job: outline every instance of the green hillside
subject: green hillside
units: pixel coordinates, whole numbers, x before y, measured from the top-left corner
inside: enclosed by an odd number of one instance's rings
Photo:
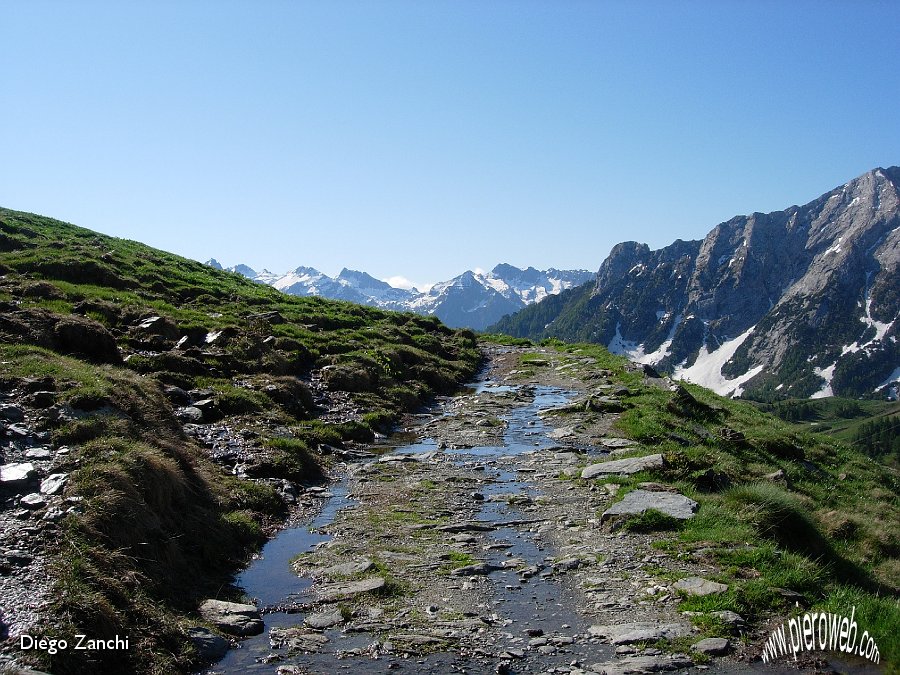
[[[55,672],[178,672],[196,667],[196,655],[185,633],[199,600],[218,593],[232,572],[285,516],[288,502],[278,490],[285,480],[300,485],[316,482],[335,453],[355,442],[365,442],[435,394],[448,393],[475,374],[480,358],[472,332],[449,329],[431,317],[386,312],[342,302],[287,296],[271,288],[132,241],[117,239],[37,215],[0,209],[0,389],[6,402],[23,411],[25,431],[60,451],[36,471],[68,474],[65,517],[42,521],[34,544],[50,552],[53,590],[47,634],[133,635],[131,651],[101,653],[96,662],[73,650],[35,657],[35,664]],[[185,435],[183,422],[217,422],[228,431],[238,459],[222,459],[215,443],[203,443],[204,437]],[[9,450],[0,463],[22,460]]]

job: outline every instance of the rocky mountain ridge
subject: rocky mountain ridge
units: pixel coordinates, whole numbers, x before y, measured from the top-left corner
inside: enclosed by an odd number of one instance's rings
[[[524,270],[505,263],[498,264],[490,272],[468,271],[450,280],[435,284],[425,291],[397,288],[366,273],[344,268],[334,279],[311,267],[302,266],[281,276],[266,270],[258,272],[243,264],[225,268],[213,258],[205,263],[216,268],[235,272],[260,283],[272,286],[288,294],[300,296],[318,296],[398,311],[412,311],[420,314],[436,316],[450,327],[465,327],[481,330],[502,317],[564,290],[577,286],[593,278],[595,273],[585,270],[540,270],[530,267]]]
[[[581,339],[607,345],[611,350],[729,395],[751,394],[759,397],[896,396],[900,369],[900,321],[900,168],[874,169],[807,204],[771,213],[736,217],[715,227],[702,241],[680,241],[653,252],[646,244],[627,242],[615,246],[600,268],[595,281],[497,322],[496,329],[519,337]]]

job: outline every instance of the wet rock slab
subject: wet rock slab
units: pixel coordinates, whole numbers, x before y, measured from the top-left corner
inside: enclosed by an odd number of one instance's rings
[[[655,510],[677,519],[684,520],[693,518],[698,508],[698,503],[680,494],[667,492],[651,491],[639,489],[628,493],[624,498],[602,514],[601,522],[621,517],[642,514],[649,510]]]
[[[598,463],[590,465],[584,468],[581,475],[582,479],[591,479],[599,476],[612,474],[623,475],[630,475],[646,469],[661,468],[665,465],[661,454],[648,455],[648,456],[629,458]]]

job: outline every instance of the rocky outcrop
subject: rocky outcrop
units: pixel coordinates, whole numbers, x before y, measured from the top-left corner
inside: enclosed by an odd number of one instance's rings
[[[836,394],[857,396],[888,392],[900,378],[900,321],[900,187],[900,167],[871,171],[803,206],[793,206],[778,212],[736,217],[715,227],[702,241],[678,241],[655,252],[643,244],[628,242],[617,245],[600,267],[596,282],[561,294],[550,303],[525,310],[498,323],[496,329],[513,335],[536,338],[551,337],[600,343],[639,362],[652,365],[725,394],[805,397]]]

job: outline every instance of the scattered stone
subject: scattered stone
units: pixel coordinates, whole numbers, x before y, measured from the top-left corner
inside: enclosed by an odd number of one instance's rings
[[[211,663],[220,660],[226,653],[230,646],[228,640],[204,627],[193,627],[188,629],[188,634],[203,661],[207,663]]]
[[[62,491],[68,479],[68,474],[64,473],[56,473],[50,475],[41,482],[40,489],[41,494],[48,495],[55,495]]]
[[[682,623],[668,623],[634,622],[611,625],[598,625],[590,626],[589,631],[591,635],[604,638],[614,645],[620,645],[641,642],[654,642],[661,639],[675,639],[689,635],[694,631],[690,625]]]
[[[590,465],[584,468],[581,475],[582,479],[592,479],[600,476],[612,474],[630,475],[646,469],[662,468],[665,464],[661,454],[651,455],[604,462]]]
[[[232,635],[243,636],[257,635],[263,631],[264,626],[257,609],[254,605],[228,602],[214,599],[208,599],[202,603],[199,609],[201,616],[215,625],[224,632]]]
[[[718,656],[726,654],[730,649],[730,645],[729,640],[722,638],[706,638],[696,643],[692,646],[692,650],[709,655]]]
[[[616,518],[642,514],[651,509],[658,511],[676,519],[683,520],[693,518],[698,507],[698,503],[680,494],[639,489],[626,494],[622,501],[615,504],[601,515],[601,522]]]
[[[696,596],[704,596],[722,593],[728,590],[728,585],[697,577],[688,577],[677,582],[673,585],[673,589],[682,591],[689,595]]]

